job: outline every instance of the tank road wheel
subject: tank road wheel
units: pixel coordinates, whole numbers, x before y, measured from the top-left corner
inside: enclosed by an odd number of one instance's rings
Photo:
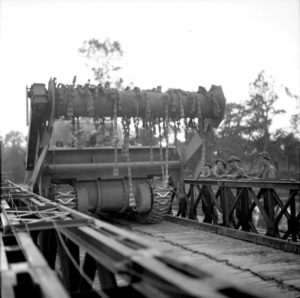
[[[169,186],[164,185],[164,184],[160,179],[159,181],[151,179],[149,182],[149,186],[151,191],[152,205],[151,209],[148,213],[140,214],[139,215],[139,220],[143,223],[151,224],[158,223],[162,221],[165,215],[167,215],[170,209],[171,201],[171,190]]]

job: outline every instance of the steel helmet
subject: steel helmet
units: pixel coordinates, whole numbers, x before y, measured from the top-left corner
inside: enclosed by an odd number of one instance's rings
[[[260,156],[268,160],[271,160],[271,157],[268,152],[264,151],[261,152],[261,154],[260,152],[258,156]]]
[[[240,162],[240,158],[236,156],[232,155],[228,160],[228,162],[235,161],[236,161]]]

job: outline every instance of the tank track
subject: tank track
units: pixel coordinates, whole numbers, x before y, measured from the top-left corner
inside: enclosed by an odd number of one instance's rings
[[[162,180],[158,181],[152,179],[148,182],[151,191],[152,201],[152,207],[150,211],[148,213],[139,215],[139,218],[142,223],[151,224],[159,223],[163,220],[165,215],[167,215],[170,209],[171,201],[171,189],[167,184],[167,186],[161,181]]]
[[[160,180],[156,180],[152,178],[153,179],[148,180],[148,184],[150,189],[152,202],[151,203],[152,206],[149,212],[136,215],[130,212],[127,217],[135,218],[137,217],[139,222],[146,224],[153,224],[161,222],[168,213],[170,209],[171,201],[171,195],[172,197],[171,189],[168,185],[164,185],[164,182]],[[77,209],[77,197],[75,189],[73,185],[67,184],[51,184],[51,188],[50,195],[51,199],[60,204],[73,208]]]
[[[51,186],[51,199],[55,201],[56,202],[69,207],[70,208],[76,208],[77,210],[77,197],[76,192],[73,186],[69,184],[56,184],[52,183]]]

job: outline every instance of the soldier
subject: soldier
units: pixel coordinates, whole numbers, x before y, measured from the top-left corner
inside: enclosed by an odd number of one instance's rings
[[[259,162],[261,167],[260,171],[257,178],[268,179],[276,178],[276,171],[272,164],[271,163],[271,158],[268,152],[264,151],[263,151],[258,155],[260,159]],[[277,206],[278,208],[276,201],[274,201],[273,194],[274,190],[272,189],[268,189],[262,188],[258,194],[258,198],[262,195],[264,203],[264,208],[267,215],[273,217],[276,212],[275,210]],[[274,233],[278,235],[278,231],[276,228],[275,231],[269,231],[268,229],[266,235],[269,235],[274,236]]]
[[[203,171],[200,175],[200,177],[204,178],[206,177],[210,177],[212,174],[212,166],[210,164],[206,163],[205,163]]]
[[[218,219],[218,214],[215,214],[214,209],[214,205],[213,201],[211,197],[212,190],[210,185],[203,185],[202,188],[201,192],[202,204],[202,210],[204,215],[204,219],[203,222],[210,223],[217,223]],[[209,163],[205,163],[203,172],[201,173],[200,177],[203,178],[207,178],[212,176],[212,167]]]
[[[216,165],[215,166],[212,173],[214,177],[218,178],[222,178],[222,175],[225,174],[226,168],[226,163],[221,159],[217,159],[215,162]]]
[[[229,167],[227,172],[226,173],[222,175],[222,178],[236,179],[243,178],[247,177],[243,168],[239,166],[240,160],[241,159],[236,156],[231,156],[228,160]]]
[[[247,177],[243,168],[239,165],[240,161],[240,158],[236,156],[231,156],[228,160],[228,165],[229,163],[228,169],[226,173],[222,175],[223,178],[236,179],[244,178]],[[249,228],[248,224],[244,224],[244,220],[243,220],[247,212],[247,210],[243,210],[241,200],[237,202],[235,212],[229,217],[230,225],[234,227],[237,223],[237,218],[241,223],[242,221],[243,230],[249,230]],[[224,208],[224,204],[228,204],[227,208],[229,208],[226,210],[230,210],[235,201],[235,198],[231,192],[229,192],[228,195],[227,202],[220,202],[223,204],[222,208]],[[243,201],[248,210],[250,203],[250,201],[248,197],[246,197]],[[240,192],[244,191],[243,190],[242,188],[237,188],[236,197],[238,197]]]
[[[259,154],[261,169],[258,175],[259,178],[275,178],[276,176],[276,171],[272,164],[271,163],[271,158],[268,152],[264,151]]]
[[[57,142],[56,140],[55,147],[64,147],[64,145],[63,141],[59,140]]]

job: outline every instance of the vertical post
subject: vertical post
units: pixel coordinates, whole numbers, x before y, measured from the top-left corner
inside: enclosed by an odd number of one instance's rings
[[[223,221],[223,225],[227,227],[229,226],[229,216],[228,211],[229,213],[228,202],[228,187],[221,186],[220,189],[220,200],[221,204]]]
[[[275,204],[271,191],[271,189],[264,189],[264,207],[268,216],[269,220],[269,223],[267,227],[267,231],[266,235],[269,236],[276,236],[275,219],[275,211],[274,213]]]
[[[189,211],[188,218],[191,219],[195,219],[193,220],[197,219],[194,212],[194,189],[195,185],[193,184],[191,184],[190,187],[190,194],[189,207]]]
[[[99,278],[101,284],[101,288],[104,290],[115,288],[117,287],[117,284],[116,279],[114,274],[107,269],[102,265],[98,263],[97,266]]]
[[[95,261],[93,257],[92,257],[87,253],[86,253],[83,265],[83,272],[92,280],[94,280],[97,267],[96,261]],[[93,291],[93,289],[86,280],[82,277],[80,277],[78,288],[78,291],[81,292],[89,292]]]
[[[248,190],[247,188],[243,188],[239,190],[242,192],[240,200],[241,204],[240,217],[241,224],[242,226],[242,230],[245,231],[249,232],[250,231],[250,227],[248,221],[252,219],[251,218],[249,212],[250,206],[249,201]]]
[[[292,197],[290,202],[290,206],[291,218],[290,220],[288,229],[291,231],[292,237],[292,241],[296,242],[297,240],[297,223],[296,212],[295,199],[295,195],[292,195],[292,192],[291,190],[289,194],[293,196]]]
[[[211,195],[212,193],[212,189],[210,185],[203,185],[202,190],[202,209],[204,214],[204,218],[203,222],[210,223],[212,224],[214,215],[213,214],[213,203]]]
[[[80,263],[79,256],[79,248],[75,243],[63,236],[60,236],[63,238],[65,245],[61,245],[63,244],[58,240],[59,249],[59,253],[64,283],[69,292],[73,292],[77,291],[80,278],[80,275],[76,268],[73,264],[69,257],[69,253],[73,257],[78,265],[78,267]],[[65,250],[65,246],[67,247],[68,251],[67,253]]]
[[[199,205],[199,203],[201,199],[201,196],[203,200],[202,194],[204,185],[203,187],[202,185],[202,190],[201,187],[198,185],[197,185],[198,195],[195,201],[194,206],[194,213],[197,219],[197,209]]]
[[[57,245],[55,231],[53,230],[46,230],[40,232],[40,247],[41,251],[43,254],[49,265],[52,269],[55,269],[55,265],[57,250]]]
[[[183,179],[183,183],[182,196],[176,199],[179,199],[179,208],[177,213],[176,216],[180,216],[184,218],[186,218],[187,205],[188,199],[190,195],[191,191],[191,189],[190,188],[187,194],[185,192],[185,187],[186,185]]]

